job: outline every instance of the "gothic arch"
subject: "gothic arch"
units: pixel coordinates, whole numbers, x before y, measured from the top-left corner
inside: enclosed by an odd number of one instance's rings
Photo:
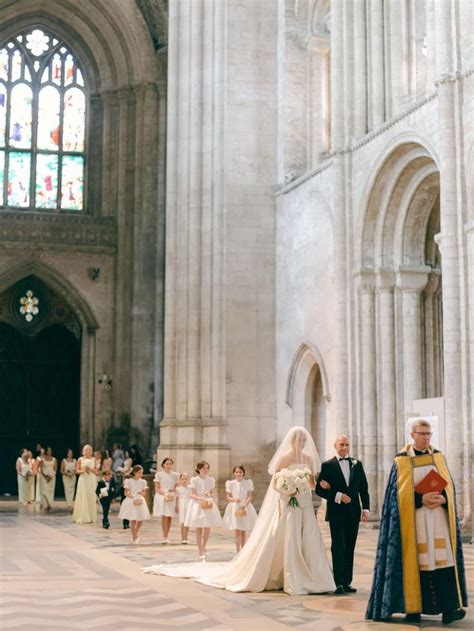
[[[79,4],[73,0],[65,0],[60,3],[52,3],[47,0],[20,0],[3,9],[0,32],[0,40],[4,40],[25,26],[40,24],[56,32],[73,46],[83,65],[88,84],[92,91],[104,91],[146,82],[152,82],[157,79],[156,60],[151,39],[142,15],[133,0],[111,0],[98,6],[92,0]]]
[[[23,261],[0,274],[0,294],[20,280],[30,275],[35,275],[42,280],[66,300],[76,315],[83,326],[87,327],[87,330],[94,331],[99,328],[98,322],[90,306],[77,290],[64,276],[48,265],[37,259]]]
[[[288,406],[292,407],[294,399],[294,391],[296,379],[304,365],[304,369],[306,376],[306,381],[314,365],[318,365],[321,377],[323,392],[323,396],[326,401],[330,401],[331,397],[329,387],[329,383],[326,370],[322,356],[317,346],[309,342],[303,342],[298,348],[293,357],[288,375],[285,402]]]

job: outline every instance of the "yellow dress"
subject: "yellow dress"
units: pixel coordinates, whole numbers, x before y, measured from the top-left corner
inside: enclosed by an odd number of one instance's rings
[[[80,458],[81,468],[89,467],[90,473],[83,473],[79,474],[79,478],[74,505],[72,520],[75,523],[95,523],[97,514],[96,496],[95,493],[97,482],[97,477],[95,473],[96,467],[96,463],[94,458]]]

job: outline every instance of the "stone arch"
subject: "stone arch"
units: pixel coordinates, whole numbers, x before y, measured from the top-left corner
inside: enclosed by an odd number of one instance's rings
[[[303,342],[296,351],[293,357],[288,375],[285,401],[288,406],[293,407],[295,391],[295,384],[297,377],[303,373],[305,377],[304,381],[306,382],[310,372],[316,363],[319,367],[323,389],[323,396],[327,402],[331,400],[328,377],[322,356],[317,346],[309,342]]]
[[[69,280],[56,270],[42,261],[35,259],[29,259],[11,267],[0,273],[0,294],[24,278],[33,275],[40,279],[54,291],[63,297],[77,317],[82,327],[81,346],[80,417],[81,440],[95,441],[95,406],[96,358],[96,332],[99,327],[99,323],[91,307],[85,299]]]
[[[287,385],[286,402],[292,409],[294,424],[302,423],[312,434],[323,458],[328,448],[327,442],[328,438],[327,425],[327,405],[331,399],[327,374],[323,359],[319,350],[314,344],[305,342],[300,345],[295,353],[290,368]]]
[[[371,268],[378,264],[382,264],[380,254],[384,247],[383,241],[384,231],[382,227],[386,224],[387,229],[384,234],[390,234],[389,224],[397,214],[393,212],[396,208],[410,176],[418,171],[420,167],[428,163],[433,163],[439,168],[439,161],[434,147],[425,139],[415,134],[400,134],[388,144],[376,158],[369,170],[370,174],[360,203],[360,212],[356,230],[356,264],[360,267],[366,267]],[[387,217],[388,222],[380,221],[380,217]]]
[[[8,288],[25,277],[33,274],[42,280],[65,299],[69,304],[83,326],[89,330],[94,331],[99,328],[99,323],[90,306],[75,287],[61,274],[52,267],[37,259],[23,261],[0,274],[0,293],[4,292]]]
[[[4,40],[25,26],[40,24],[56,32],[73,46],[76,53],[83,64],[88,83],[92,91],[104,91],[141,83],[155,81],[157,77],[157,65],[152,43],[142,15],[132,0],[111,0],[98,6],[92,0],[79,4],[71,0],[53,4],[47,0],[20,0],[2,10],[2,26],[0,30],[0,40]]]

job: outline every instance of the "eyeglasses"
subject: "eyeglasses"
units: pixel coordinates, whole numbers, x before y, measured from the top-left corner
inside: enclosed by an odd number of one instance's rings
[[[431,432],[418,432],[414,431],[413,433],[418,434],[422,436],[426,436],[429,437],[433,435],[433,433]]]

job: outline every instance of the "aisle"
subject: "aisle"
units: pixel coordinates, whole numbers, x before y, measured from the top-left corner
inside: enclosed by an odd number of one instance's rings
[[[106,531],[97,526],[79,526],[71,524],[69,515],[62,507],[47,516],[26,510],[19,513],[13,503],[0,502],[1,574],[1,596],[0,629],[56,628],[61,629],[114,629],[120,631],[144,629],[214,630],[272,630],[389,629],[387,625],[365,622],[363,617],[372,570],[376,532],[368,528],[362,529],[356,561],[357,565],[354,583],[360,590],[355,596],[316,596],[290,597],[281,593],[235,594],[212,589],[192,582],[142,574],[139,567],[148,563],[193,560],[197,554],[195,546],[160,545],[158,522],[147,522],[140,537],[144,545],[131,546],[129,531],[123,531],[114,512],[112,518],[112,528]],[[233,541],[224,530],[211,535],[209,560],[226,560],[232,556]],[[471,578],[471,596],[473,591],[474,549],[466,545],[467,571]],[[472,608],[469,616],[459,625],[450,625],[449,629],[469,629],[474,627]],[[442,628],[441,622],[423,623],[423,629]],[[178,530],[172,530],[172,540],[179,541]],[[397,629],[415,628],[399,622]],[[327,532],[324,525],[323,532],[327,543]]]

